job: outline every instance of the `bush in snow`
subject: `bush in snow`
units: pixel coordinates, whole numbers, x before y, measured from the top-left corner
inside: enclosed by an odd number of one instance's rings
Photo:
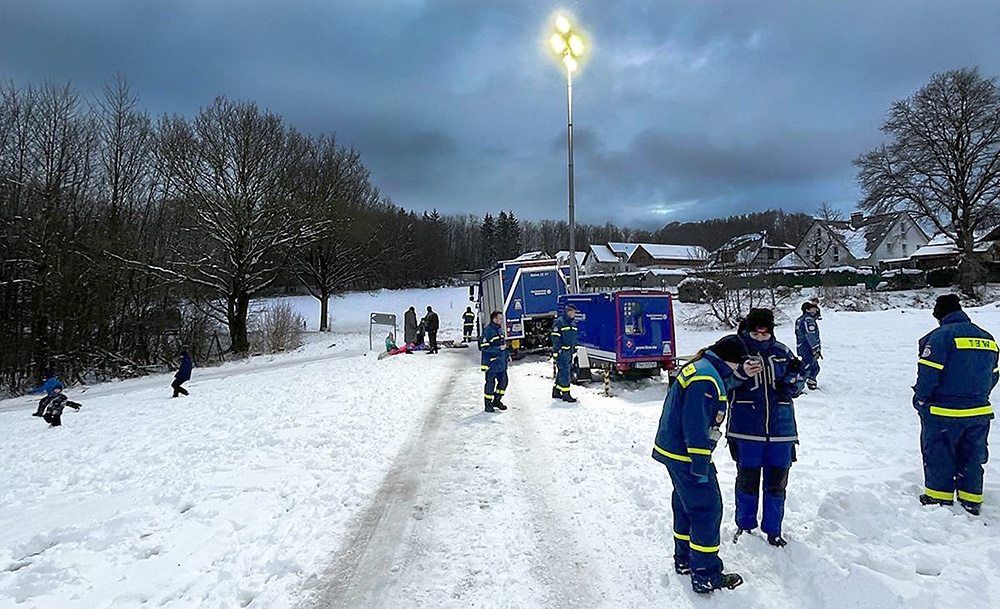
[[[724,288],[721,283],[710,279],[702,278],[690,277],[681,281],[678,285],[678,299],[680,302],[693,303],[702,303],[720,300],[724,295]]]
[[[295,349],[302,344],[301,335],[306,323],[302,316],[295,312],[291,305],[284,301],[270,302],[267,307],[257,312],[252,322],[253,330],[251,337],[251,351],[257,353],[272,353]]]

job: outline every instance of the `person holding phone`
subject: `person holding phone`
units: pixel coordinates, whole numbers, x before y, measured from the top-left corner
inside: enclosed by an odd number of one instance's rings
[[[735,496],[737,531],[733,539],[734,544],[743,533],[754,530],[758,525],[761,481],[764,487],[763,510],[760,525],[771,546],[782,547],[786,545],[782,530],[788,473],[795,458],[795,446],[798,442],[793,400],[802,393],[804,382],[801,363],[788,347],[774,338],[774,313],[769,309],[753,308],[741,323],[737,334],[746,346],[751,358],[747,363],[746,370],[753,370],[731,394],[731,411],[726,431],[726,435],[731,454],[737,465]]]

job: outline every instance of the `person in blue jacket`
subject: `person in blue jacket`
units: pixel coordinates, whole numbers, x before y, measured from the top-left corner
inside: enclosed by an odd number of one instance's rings
[[[682,368],[665,399],[652,453],[654,459],[666,466],[673,486],[672,500],[675,571],[679,574],[690,574],[693,590],[698,593],[708,593],[721,588],[735,588],[744,581],[738,573],[723,573],[723,561],[719,558],[722,503],[716,469],[710,457],[721,435],[720,427],[726,416],[728,397],[727,387],[734,381],[734,371],[740,370],[742,379],[755,370],[745,368],[747,350],[742,341],[734,336],[727,336],[700,352]]]
[[[923,461],[925,490],[919,499],[923,505],[952,505],[956,493],[963,508],[973,515],[979,515],[983,499],[983,465],[988,459],[987,442],[991,420],[994,416],[989,397],[998,380],[998,347],[992,335],[973,323],[962,309],[957,295],[947,293],[936,300],[933,315],[939,322],[939,327],[920,339],[916,383],[914,387],[913,405],[919,414],[921,425],[920,443]]]
[[[48,372],[44,381],[39,385],[29,390],[29,394],[45,393],[46,394],[40,401],[36,410],[31,416],[42,417],[48,405],[52,400],[64,387],[63,383],[53,372]]]
[[[498,410],[506,410],[507,406],[502,403],[502,398],[508,384],[507,368],[508,362],[508,351],[502,327],[504,317],[500,311],[493,311],[490,316],[490,323],[483,332],[480,344],[481,356],[481,368],[485,373],[484,403],[486,412],[494,412]]]
[[[819,307],[815,302],[807,301],[801,305],[802,314],[796,321],[795,329],[796,335],[796,351],[802,362],[802,370],[808,389],[813,390],[817,389],[817,378],[820,368],[818,360],[822,358],[820,335],[818,321],[821,317]]]
[[[467,342],[472,340],[473,333],[476,319],[476,316],[470,305],[463,314],[462,318],[463,322],[463,342]]]
[[[575,322],[577,310],[573,304],[567,304],[563,313],[553,321],[553,325],[550,334],[552,355],[556,363],[556,375],[552,391],[552,397],[568,402],[574,402],[578,401],[570,393],[571,370],[577,342],[578,329]]]
[[[171,386],[173,390],[173,398],[177,398],[180,394],[189,395],[189,392],[181,386],[186,381],[190,380],[193,367],[193,362],[187,350],[182,350],[180,354],[181,358],[179,368],[175,375],[174,379]]]
[[[761,502],[760,491],[762,479],[764,488],[760,525],[770,544],[777,547],[786,546],[782,531],[788,474],[795,457],[795,446],[798,441],[793,399],[801,394],[804,380],[801,371],[801,364],[788,347],[774,339],[774,315],[770,309],[754,308],[744,319],[738,332],[752,358],[763,365],[761,372],[746,379],[732,391],[731,413],[727,424],[726,435],[731,454],[737,465],[735,492],[735,516],[737,531],[733,539],[734,544],[743,533],[758,527],[758,506]]]

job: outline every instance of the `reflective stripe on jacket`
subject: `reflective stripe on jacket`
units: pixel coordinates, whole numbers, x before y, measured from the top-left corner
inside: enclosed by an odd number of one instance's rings
[[[914,387],[914,405],[920,412],[943,417],[962,418],[977,416],[994,417],[989,397],[998,380],[998,347],[992,335],[972,323],[964,311],[955,311],[942,318],[939,327],[920,339],[916,383]]]
[[[552,353],[558,353],[562,351],[570,351],[577,346],[577,339],[578,329],[576,325],[575,320],[571,320],[563,314],[555,319],[550,334]]]
[[[671,386],[665,399],[656,435],[652,457],[663,464],[680,462],[691,463],[691,474],[698,476],[707,475],[709,471],[710,457],[720,435],[718,430],[725,417],[727,408],[727,396],[725,380],[731,373],[729,367],[711,351],[707,351],[704,357],[683,367],[675,382]]]

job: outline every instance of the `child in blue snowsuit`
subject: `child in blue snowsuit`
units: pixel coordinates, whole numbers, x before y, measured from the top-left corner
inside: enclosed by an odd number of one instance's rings
[[[181,359],[179,367],[171,386],[173,390],[172,397],[177,398],[180,394],[189,395],[188,391],[182,387],[183,382],[190,380],[193,367],[193,362],[187,350],[181,350]]]
[[[993,412],[989,399],[992,390],[998,382],[998,347],[992,335],[975,325],[961,308],[958,295],[948,294],[937,298],[933,313],[941,326],[920,339],[917,380],[914,389],[913,406],[919,413],[921,424],[920,442],[924,469],[925,491],[920,497],[922,505],[952,504],[956,494],[962,507],[971,514],[979,515],[983,499],[983,465],[988,459],[987,441]]]
[[[494,412],[498,410],[506,410],[507,406],[501,402],[508,383],[507,369],[508,361],[508,354],[505,338],[501,327],[503,316],[500,311],[493,311],[490,316],[491,322],[484,330],[480,344],[481,356],[481,368],[485,373],[484,401],[486,412]]]
[[[667,468],[673,487],[672,500],[675,571],[679,574],[690,574],[693,590],[698,593],[708,593],[723,587],[731,589],[743,583],[742,577],[735,573],[723,573],[723,561],[719,558],[722,503],[716,469],[710,457],[721,435],[719,430],[727,411],[727,383],[732,383],[734,371],[741,369],[747,354],[745,345],[736,336],[728,336],[706,349],[684,366],[667,393],[658,427],[652,457]]]
[[[41,399],[35,412],[32,416],[42,417],[48,405],[57,394],[64,388],[64,384],[54,374],[49,373],[43,383],[38,386],[31,389],[28,393],[33,394],[45,392],[46,396]]]
[[[760,525],[770,544],[777,547],[786,545],[782,530],[788,473],[795,458],[795,446],[798,442],[793,399],[801,394],[804,380],[801,374],[801,364],[787,346],[775,340],[773,335],[774,317],[770,309],[752,309],[741,325],[738,335],[752,357],[759,357],[764,369],[744,381],[731,394],[731,411],[726,432],[730,452],[737,464],[737,475],[735,493],[737,531],[734,542],[745,532],[755,529],[758,525],[758,508],[761,483],[763,478],[763,512]]]
[[[817,389],[817,378],[820,368],[818,360],[822,358],[821,345],[818,323],[820,317],[820,309],[816,303],[808,301],[801,305],[802,314],[796,321],[796,351],[802,362],[802,373],[806,380],[807,387],[811,390]]]

